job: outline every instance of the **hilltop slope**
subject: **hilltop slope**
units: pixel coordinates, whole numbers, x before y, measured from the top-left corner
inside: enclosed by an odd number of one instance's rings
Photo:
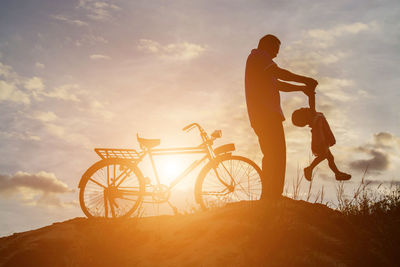
[[[167,216],[113,220],[77,218],[38,229],[0,238],[0,266],[191,266],[349,266],[395,266],[399,245],[399,231],[392,233],[385,232],[386,227],[377,227],[358,218],[346,216],[323,205],[291,200],[286,197],[278,203],[272,204],[265,202],[245,202],[232,204],[220,209],[187,215]],[[398,223],[398,216],[396,220],[388,219],[389,223]]]

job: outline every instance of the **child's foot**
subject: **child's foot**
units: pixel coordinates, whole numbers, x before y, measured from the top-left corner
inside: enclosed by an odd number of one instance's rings
[[[336,174],[336,180],[341,181],[345,181],[351,179],[351,175],[346,173],[340,172]]]
[[[304,175],[307,181],[311,181],[312,177],[312,169],[311,167],[308,167],[304,168]]]

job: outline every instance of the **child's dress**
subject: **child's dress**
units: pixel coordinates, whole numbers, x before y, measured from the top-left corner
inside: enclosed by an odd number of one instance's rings
[[[318,112],[317,112],[310,127],[311,127],[312,137],[311,147],[313,155],[317,156],[321,155],[325,153],[329,147],[333,146],[336,142],[335,138],[325,117],[322,113]]]

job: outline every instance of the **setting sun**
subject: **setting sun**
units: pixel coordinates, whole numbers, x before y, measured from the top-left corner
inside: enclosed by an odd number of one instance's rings
[[[182,166],[182,162],[178,158],[171,156],[167,158],[166,157],[160,158],[159,163],[160,161],[159,168],[159,174],[161,179],[170,182],[175,178],[182,173],[184,169]]]

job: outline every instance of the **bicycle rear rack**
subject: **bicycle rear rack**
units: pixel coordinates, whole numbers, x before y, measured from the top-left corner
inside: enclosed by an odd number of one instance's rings
[[[133,160],[138,160],[141,158],[141,154],[139,153],[134,149],[125,149],[107,148],[94,148],[95,152],[103,159],[116,158],[126,159]]]

